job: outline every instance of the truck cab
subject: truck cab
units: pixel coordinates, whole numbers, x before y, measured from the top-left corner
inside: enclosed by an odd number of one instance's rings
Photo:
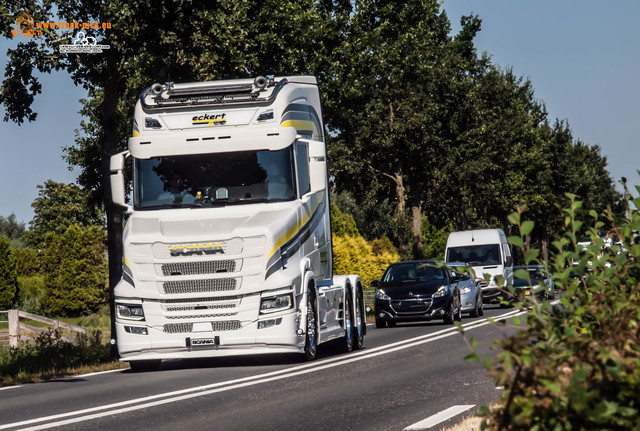
[[[262,78],[185,84],[156,84],[143,92],[136,105],[132,133],[127,150],[111,158],[113,202],[126,207],[129,217],[123,232],[123,278],[115,288],[117,344],[122,360],[133,364],[157,364],[162,359],[269,353],[300,352],[313,359],[317,344],[340,337],[361,347],[365,329],[361,281],[357,275],[333,277],[326,157],[319,91],[315,77]],[[133,193],[131,203],[126,202],[124,173],[128,160],[132,161]]]

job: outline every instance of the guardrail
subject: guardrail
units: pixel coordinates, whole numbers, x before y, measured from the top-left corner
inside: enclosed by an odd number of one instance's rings
[[[13,310],[0,311],[0,328],[2,328],[4,322],[8,329],[0,329],[0,341],[0,345],[8,345],[13,348],[18,348],[22,341],[34,340],[28,333],[37,334],[48,333],[52,326],[54,331],[59,331],[61,328],[75,332],[86,334],[85,328],[75,325],[26,312],[20,310],[12,309]],[[20,318],[23,318],[44,323],[51,327],[46,328],[41,328],[33,326],[20,322]],[[61,334],[59,338],[69,342],[75,342],[75,339]],[[7,316],[5,321],[3,315]]]

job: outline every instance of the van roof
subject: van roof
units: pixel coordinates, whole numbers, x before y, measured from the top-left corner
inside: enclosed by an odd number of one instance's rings
[[[506,236],[502,230],[503,229],[481,229],[479,230],[473,230],[453,232],[449,234],[446,247],[448,248],[454,246],[480,244],[500,243],[502,239],[506,241]]]

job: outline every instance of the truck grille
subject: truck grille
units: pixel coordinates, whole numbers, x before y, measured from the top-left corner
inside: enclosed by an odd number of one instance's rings
[[[162,288],[165,294],[175,294],[198,293],[210,292],[231,291],[236,289],[237,285],[237,278],[222,278],[220,279],[194,280],[172,281],[162,283]]]
[[[240,321],[234,320],[232,321],[227,321],[211,322],[213,332],[214,331],[228,331],[237,330],[241,329],[242,326]]]
[[[221,261],[187,262],[164,264],[160,267],[164,276],[189,275],[195,275],[212,274],[224,272],[236,272],[236,260],[223,260]]]
[[[242,328],[241,322],[237,320],[230,320],[232,321],[227,321],[211,322],[212,330],[215,331],[227,331],[238,330]],[[166,333],[188,333],[192,332],[193,328],[193,323],[178,323],[174,324],[165,324],[162,330]]]
[[[209,298],[170,299],[170,300],[162,300],[162,309],[166,312],[190,311],[205,310],[211,310],[228,309],[237,307],[239,304],[240,296],[225,296],[227,297]]]
[[[175,324],[165,324],[162,330],[166,333],[187,333],[192,332],[193,327],[193,323],[179,323]]]

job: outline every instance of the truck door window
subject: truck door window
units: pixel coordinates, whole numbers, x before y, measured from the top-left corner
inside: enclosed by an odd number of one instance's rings
[[[296,167],[298,187],[299,187],[299,195],[302,196],[310,191],[310,184],[308,159],[308,151],[306,143],[296,143],[295,148]]]

